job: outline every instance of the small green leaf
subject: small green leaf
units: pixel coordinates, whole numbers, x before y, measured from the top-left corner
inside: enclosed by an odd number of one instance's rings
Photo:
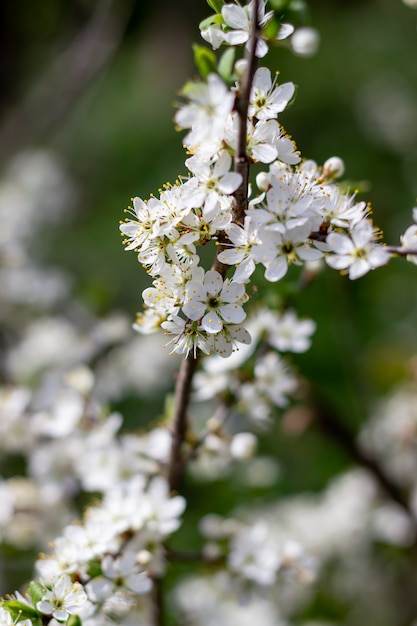
[[[96,559],[97,560],[90,560],[88,564],[87,573],[90,578],[95,578],[101,575],[102,573],[101,563],[100,560]]]
[[[193,44],[193,48],[195,63],[200,74],[204,79],[211,73],[216,71],[216,58],[215,53],[203,46],[199,46],[198,44]]]
[[[235,54],[235,47],[230,47],[223,53],[218,64],[217,69],[218,73],[223,79],[226,83],[230,83],[232,80],[232,76],[234,64]]]
[[[207,0],[208,5],[217,13],[220,13],[222,8],[224,4],[224,0]]]
[[[9,612],[14,620],[35,619],[39,617],[39,612],[33,607],[27,604],[17,600],[7,600],[2,602],[2,607]]]
[[[279,31],[281,25],[280,21],[273,18],[262,31],[263,35],[267,40],[271,40],[271,41],[275,39]]]
[[[45,592],[45,587],[39,583],[34,581],[31,581],[29,585],[29,593],[33,603],[35,607],[38,601],[39,602],[42,598]]]
[[[82,626],[82,622],[79,616],[80,615],[70,615],[66,623],[66,626]]]
[[[278,11],[281,11],[286,9],[290,3],[290,0],[270,0],[270,5],[271,3],[272,8]]]
[[[206,30],[207,29],[214,24],[219,23],[224,23],[223,17],[219,14],[217,14],[209,17],[200,22],[199,27],[200,31]]]

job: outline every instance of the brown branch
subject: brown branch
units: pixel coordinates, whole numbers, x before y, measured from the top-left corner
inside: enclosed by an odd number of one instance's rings
[[[168,476],[169,484],[171,489],[177,489],[181,480],[185,467],[185,459],[183,455],[182,448],[185,441],[188,428],[188,420],[187,415],[190,398],[193,375],[195,373],[198,361],[198,357],[194,357],[190,355],[182,361],[176,383],[175,398],[175,412],[172,421],[172,441],[171,454],[168,469]]]
[[[232,222],[239,224],[243,224],[246,211],[248,207],[248,192],[250,161],[247,152],[247,115],[253,79],[257,66],[256,50],[260,34],[260,28],[258,15],[259,9],[259,0],[254,0],[253,4],[252,23],[252,30],[250,38],[249,47],[245,56],[247,63],[241,92],[237,99],[235,107],[239,118],[238,133],[238,145],[235,157],[235,171],[242,175],[242,182],[240,186],[234,194],[234,203],[232,213]]]
[[[254,0],[253,4],[252,23],[252,31],[250,37],[249,46],[246,51],[245,56],[247,63],[245,73],[240,92],[236,98],[235,109],[238,115],[238,141],[236,153],[234,158],[235,166],[235,171],[242,176],[242,183],[233,194],[234,200],[232,208],[232,222],[240,225],[244,224],[245,212],[248,208],[248,188],[249,182],[250,160],[247,153],[247,116],[253,79],[257,66],[256,50],[260,34],[260,28],[258,15],[259,11],[259,0]],[[226,249],[227,237],[224,232],[220,232],[218,240],[219,246],[217,252],[216,258],[211,269],[219,272],[224,278],[230,266],[221,263],[218,258],[219,254]]]
[[[220,555],[215,557],[211,557],[204,554],[203,551],[191,551],[171,549],[168,548],[166,553],[169,560],[181,562],[186,563],[203,563],[209,565],[225,565],[226,561],[226,557],[224,555]]]
[[[417,525],[406,494],[390,477],[380,465],[377,460],[370,456],[360,448],[357,442],[355,433],[351,432],[349,428],[344,424],[336,413],[322,402],[319,401],[316,405],[315,414],[315,423],[319,426],[323,433],[329,437],[339,445],[355,462],[369,470],[376,480],[387,496],[401,507],[405,512],[414,525],[417,531]]]
[[[404,257],[409,255],[412,256],[417,256],[417,249],[409,249],[400,247],[390,246],[383,246],[383,249],[388,252],[395,255]]]
[[[153,585],[151,595],[151,617],[151,626],[164,626],[165,622],[164,602],[163,585],[161,578],[153,578]]]

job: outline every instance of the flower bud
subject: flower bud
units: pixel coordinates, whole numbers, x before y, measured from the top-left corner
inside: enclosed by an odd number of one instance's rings
[[[240,80],[242,79],[246,71],[248,63],[246,59],[243,58],[236,61],[234,68],[235,72],[239,79]]]
[[[255,435],[248,432],[239,433],[233,437],[230,446],[230,452],[232,456],[236,459],[245,460],[251,458],[254,454],[256,450],[257,446],[257,439]]]
[[[260,191],[265,192],[271,187],[270,174],[266,172],[260,172],[256,177],[256,183]]]
[[[86,366],[81,365],[68,371],[65,375],[65,381],[68,386],[82,395],[88,395],[91,391],[94,385],[95,381],[93,372]]]
[[[343,161],[340,157],[334,156],[326,160],[323,166],[323,175],[327,178],[333,179],[340,178],[344,174],[345,170],[345,166]]]
[[[320,37],[318,31],[311,27],[303,27],[296,30],[291,39],[291,47],[294,53],[299,56],[306,57],[314,56],[318,49],[320,41]]]

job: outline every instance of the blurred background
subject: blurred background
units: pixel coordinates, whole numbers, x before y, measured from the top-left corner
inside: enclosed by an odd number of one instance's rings
[[[174,105],[179,90],[187,78],[195,75],[190,43],[199,41],[198,22],[211,13],[204,0],[146,2],[142,0],[3,0],[0,5],[0,221],[1,375],[5,384],[37,384],[45,365],[54,368],[53,336],[61,354],[68,350],[71,365],[84,355],[91,364],[117,342],[118,332],[132,344],[136,339],[129,327],[141,305],[141,290],[150,283],[133,254],[124,252],[117,227],[132,196],[148,197],[166,182],[186,173],[181,138],[173,126]],[[270,52],[269,67],[280,70],[280,82],[293,81],[299,86],[295,104],[279,118],[304,156],[320,163],[336,154],[344,159],[349,186],[373,204],[375,223],[383,230],[386,243],[398,245],[400,235],[412,221],[411,212],[417,201],[417,12],[399,0],[312,0],[305,21],[318,29],[322,41],[314,58],[299,58],[283,47]],[[279,483],[250,489],[245,498],[267,503],[272,497],[321,492],[333,477],[362,463],[345,441],[357,434],[382,401],[403,384],[412,385],[417,375],[417,268],[400,259],[354,283],[326,268],[302,294],[295,293],[296,274],[289,276],[288,286],[269,285],[270,297],[291,293],[298,313],[316,320],[317,328],[310,352],[293,359],[317,403],[316,410],[336,414],[342,428],[336,434],[301,411],[276,424],[263,452],[279,460]],[[153,391],[149,375],[149,358],[170,389],[176,364],[173,360],[167,369],[153,345],[141,345],[140,352],[129,355],[130,387],[117,382],[128,357],[123,358],[120,373],[103,370],[103,387],[115,389],[102,397],[125,416],[126,428],[136,428],[153,420],[163,409],[160,390]],[[417,617],[415,603],[409,602],[397,622],[391,614],[386,620],[361,597],[361,610],[352,617],[350,606],[356,585],[341,593],[335,582],[331,593],[321,589],[307,604],[302,618],[317,623],[360,624],[411,624]],[[380,549],[378,564],[397,563],[390,573],[390,598],[397,601],[405,587],[416,583],[409,547]],[[35,548],[24,561],[8,544],[3,550],[4,593],[24,582]],[[203,498],[225,513],[240,501],[243,491],[220,480],[214,498],[207,487]],[[100,330],[99,349],[82,346],[74,357],[74,337],[62,328],[75,322],[89,338]],[[4,478],[24,472],[19,452],[7,450],[2,465]],[[191,524],[199,518],[199,502],[191,507]]]

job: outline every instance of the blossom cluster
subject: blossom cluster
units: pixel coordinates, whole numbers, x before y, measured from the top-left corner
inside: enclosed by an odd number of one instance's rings
[[[291,265],[301,266],[324,259],[328,266],[348,274],[353,280],[388,262],[393,252],[380,242],[380,233],[371,218],[369,205],[356,199],[356,193],[345,191],[334,181],[345,172],[341,158],[331,157],[320,167],[311,160],[302,160],[298,150],[277,119],[293,99],[295,87],[291,82],[279,84],[266,67],[257,68],[252,79],[244,125],[238,107],[249,72],[247,59],[238,59],[230,76],[231,87],[219,73],[209,72],[205,79],[187,83],[182,92],[183,98],[175,117],[177,126],[188,131],[182,142],[190,155],[185,162],[190,174],[160,191],[159,196],[145,200],[134,198],[130,216],[120,226],[126,250],[137,250],[139,261],[153,278],[153,286],[143,292],[145,311],[139,315],[135,327],[139,332],[151,332],[161,326],[171,338],[169,342],[173,353],[196,356],[197,351],[228,357],[238,345],[252,341],[244,322],[246,315],[247,287],[257,266],[263,266],[266,280],[276,282],[283,278]],[[243,7],[238,4],[223,4],[221,11],[206,28],[202,27],[202,36],[214,46],[248,44],[253,2]],[[242,216],[237,209],[236,192],[247,194],[255,187],[251,184],[247,190],[240,171],[231,171],[233,159],[238,162],[239,138],[242,127],[246,129],[245,156],[249,163],[268,168],[255,176],[259,194],[252,196]],[[226,271],[217,265],[206,271],[201,261],[198,248],[207,245],[212,239],[221,244],[217,256],[217,263],[236,267],[232,279],[225,278]],[[261,0],[258,19],[262,28],[271,18],[274,12],[266,13],[266,1]],[[257,55],[262,57],[268,49],[262,35],[258,41]],[[293,29],[290,24],[282,24],[277,38],[290,35]],[[403,239],[403,247],[414,233],[409,228]]]
[[[167,482],[159,476],[147,481],[141,474],[118,484],[107,492],[101,503],[87,509],[83,523],[74,523],[65,527],[61,536],[54,541],[52,553],[41,558],[36,564],[39,582],[33,582],[29,588],[30,603],[18,593],[14,599],[2,601],[2,609],[21,620],[25,617],[25,626],[38,623],[39,619],[44,623],[66,622],[71,615],[79,615],[85,624],[94,624],[101,619],[121,619],[135,603],[137,596],[148,593],[152,587],[152,576],[161,575],[165,567],[164,551],[161,543],[180,526],[180,517],[186,505],[183,496],[170,496]]]

